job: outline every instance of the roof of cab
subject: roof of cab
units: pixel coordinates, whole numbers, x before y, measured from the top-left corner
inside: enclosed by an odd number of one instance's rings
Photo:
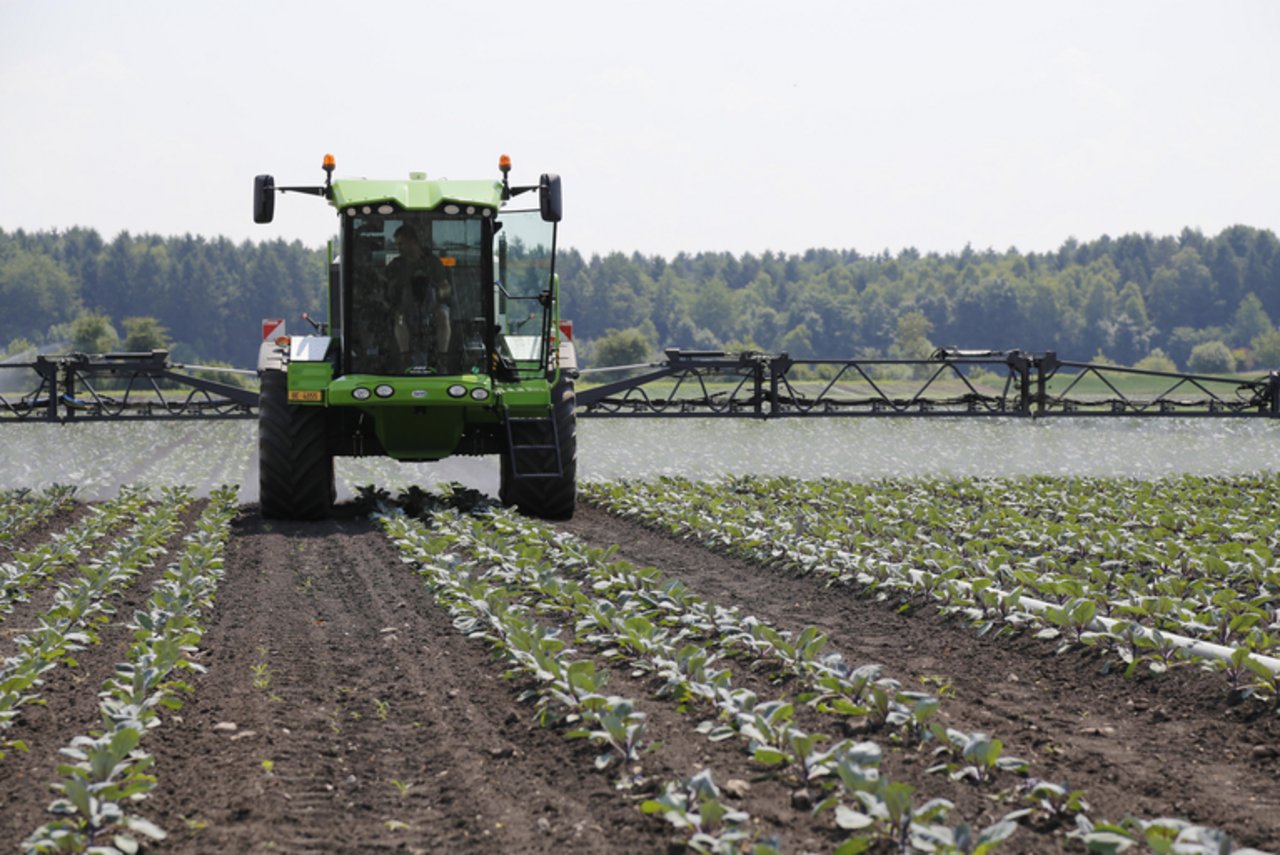
[[[406,210],[432,210],[447,202],[488,207],[496,210],[502,202],[502,182],[494,180],[433,180],[414,178],[399,180],[339,179],[332,183],[332,204],[340,210],[349,206],[391,202]]]

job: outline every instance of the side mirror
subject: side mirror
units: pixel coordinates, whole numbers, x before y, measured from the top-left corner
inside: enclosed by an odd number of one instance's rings
[[[562,218],[562,201],[560,176],[556,174],[542,174],[540,178],[539,187],[541,218],[547,222],[559,222]]]
[[[275,191],[274,178],[270,175],[257,175],[254,181],[254,222],[260,224],[272,222],[274,214]]]

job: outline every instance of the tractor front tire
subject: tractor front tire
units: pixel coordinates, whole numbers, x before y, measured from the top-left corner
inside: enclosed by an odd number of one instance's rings
[[[515,506],[521,513],[550,520],[566,520],[572,518],[576,507],[576,401],[573,380],[563,379],[552,390],[552,411],[560,462],[560,475],[552,477],[517,478],[512,470],[511,450],[507,449],[501,456],[500,485],[499,499],[505,504]]]
[[[262,516],[269,519],[316,520],[329,517],[335,498],[333,457],[328,448],[325,409],[317,407],[300,407],[289,405],[287,398],[287,374],[280,370],[267,370],[262,373],[259,406],[259,494]]]

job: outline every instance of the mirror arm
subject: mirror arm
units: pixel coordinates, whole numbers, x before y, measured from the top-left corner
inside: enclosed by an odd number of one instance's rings
[[[327,196],[330,189],[325,186],[278,186],[273,189],[279,192],[294,192],[320,196]]]

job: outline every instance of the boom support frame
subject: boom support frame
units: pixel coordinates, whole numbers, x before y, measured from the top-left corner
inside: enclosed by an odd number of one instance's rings
[[[977,351],[943,348],[927,359],[794,359],[786,354],[667,350],[665,363],[628,367],[644,373],[577,390],[578,411],[581,417],[908,417],[931,416],[968,417],[1280,417],[1280,371],[1256,380],[1140,369],[1059,359],[1055,352]],[[581,372],[585,378],[619,369],[589,369]],[[974,369],[985,371],[986,382],[975,382]],[[1144,392],[1128,391],[1136,382]]]
[[[794,359],[788,355],[668,349],[663,363],[580,371],[583,380],[631,370],[632,376],[577,388],[576,413],[583,418],[730,417],[762,419],[820,417],[1083,417],[1280,418],[1280,370],[1255,379],[1157,371],[1059,359],[1054,352],[939,350],[929,359]],[[0,423],[256,418],[259,392],[178,372],[163,350],[150,353],[73,354],[0,365]],[[23,372],[29,391],[12,393],[16,373]],[[1146,391],[1130,391],[1136,383]]]
[[[258,391],[180,373],[169,361],[166,350],[147,353],[70,354],[50,357],[38,355],[34,361],[0,365],[0,423],[145,420],[170,420],[254,418],[258,403]],[[28,391],[9,391],[26,386]]]

